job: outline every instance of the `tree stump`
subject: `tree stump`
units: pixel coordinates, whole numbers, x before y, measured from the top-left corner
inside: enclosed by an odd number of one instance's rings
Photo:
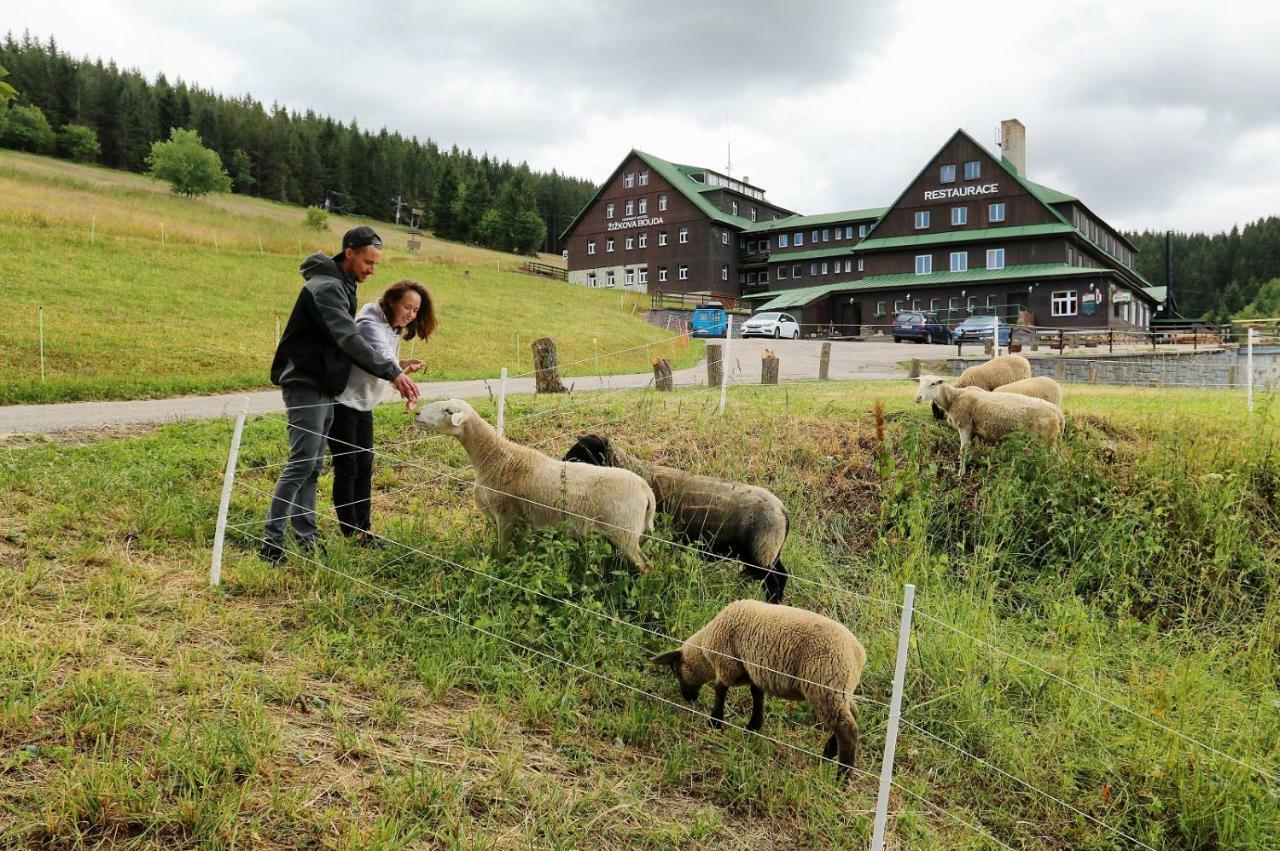
[[[532,345],[533,357],[535,371],[535,393],[563,393],[567,390],[562,383],[558,374],[558,362],[555,342],[553,338],[545,337],[535,340]]]
[[[655,388],[659,391],[673,391],[674,387],[673,380],[672,369],[668,360],[664,358],[656,358],[653,362],[653,367],[655,382]]]
[[[708,386],[721,386],[723,378],[723,349],[721,344],[708,344],[706,348],[707,356],[707,374]]]
[[[821,347],[819,367],[819,380],[829,380],[829,371],[831,347],[830,341],[824,341]]]
[[[770,354],[762,358],[762,371],[761,384],[778,384],[780,359],[774,355]]]

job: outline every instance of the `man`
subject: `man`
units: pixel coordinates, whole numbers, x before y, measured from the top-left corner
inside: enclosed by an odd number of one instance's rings
[[[283,560],[286,522],[290,518],[299,545],[305,550],[317,546],[315,505],[317,480],[323,465],[324,448],[333,417],[334,397],[345,389],[353,363],[372,375],[388,380],[409,404],[419,399],[417,386],[394,361],[376,352],[358,331],[354,320],[357,285],[373,275],[381,256],[381,240],[371,227],[351,228],[342,238],[342,252],[332,257],[320,252],[305,259],[299,269],[305,281],[278,345],[271,370],[272,383],[281,386],[288,418],[289,460],[275,486],[267,518],[261,558],[275,564]]]

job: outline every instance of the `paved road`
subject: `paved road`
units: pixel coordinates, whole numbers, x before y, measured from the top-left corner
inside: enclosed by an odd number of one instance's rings
[[[285,409],[278,389],[232,394],[131,401],[85,402],[0,407],[0,435],[41,433],[174,422],[182,420],[216,418],[236,413],[247,398],[250,413],[278,413]],[[838,342],[833,343],[829,377],[833,379],[894,379],[906,375],[897,362],[912,357],[941,358],[954,351],[951,347],[873,342]],[[817,378],[821,341],[734,340],[730,348],[731,380],[736,383],[760,383],[760,358],[764,349],[772,349],[780,359],[780,379],[789,381]],[[488,382],[475,380],[419,384],[425,399],[479,397],[498,390],[496,379]],[[567,378],[563,381],[577,392],[645,386],[652,379],[650,374]],[[701,364],[674,373],[676,385],[706,384],[705,366]],[[508,393],[527,394],[535,392],[532,377],[509,379]]]

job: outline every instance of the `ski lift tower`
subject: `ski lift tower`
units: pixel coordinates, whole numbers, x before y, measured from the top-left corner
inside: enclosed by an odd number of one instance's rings
[[[410,216],[408,224],[407,247],[408,254],[417,254],[421,248],[421,234],[420,225],[424,211],[420,208],[410,208]]]

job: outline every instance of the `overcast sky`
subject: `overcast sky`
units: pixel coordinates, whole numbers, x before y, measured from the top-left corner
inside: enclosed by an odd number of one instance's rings
[[[1016,116],[1027,126],[1028,177],[1078,196],[1116,226],[1220,230],[1280,210],[1280,2],[970,2],[825,0],[607,3],[564,0],[453,3],[220,0],[208,5],[134,1],[6,3],[0,26],[56,39],[69,53],[112,58],[152,76],[158,71],[215,89],[395,130],[601,181],[632,146],[677,161],[724,169],[731,140],[733,176],[748,176],[779,204],[807,214],[888,204],[958,126],[992,148],[999,120]]]

